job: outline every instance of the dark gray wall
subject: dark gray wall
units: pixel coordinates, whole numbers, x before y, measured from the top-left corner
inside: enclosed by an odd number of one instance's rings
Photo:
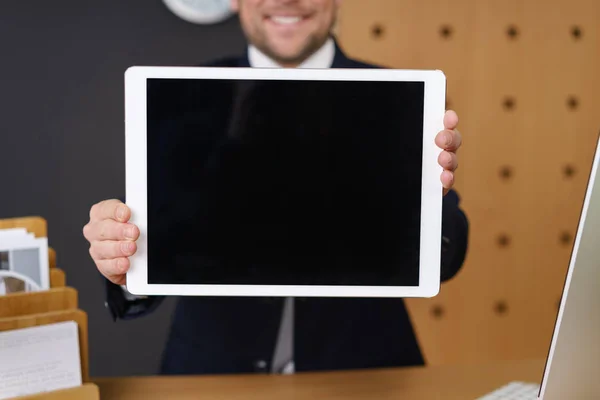
[[[81,307],[89,314],[91,374],[95,376],[156,374],[174,302],[167,301],[156,314],[136,321],[113,323],[104,307],[102,287],[88,254],[88,245],[82,235],[82,228],[87,221],[90,206],[100,200],[124,195],[123,73],[130,65],[192,65],[215,57],[241,53],[245,44],[236,19],[217,25],[206,27],[189,24],[172,15],[159,0],[104,0],[100,1],[54,0],[1,2],[0,15],[0,218],[30,215],[43,215],[49,222],[49,244],[57,250],[59,266],[67,272],[68,284],[79,290]]]

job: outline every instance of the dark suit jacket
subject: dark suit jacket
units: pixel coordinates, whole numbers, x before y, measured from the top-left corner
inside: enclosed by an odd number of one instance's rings
[[[297,371],[345,369],[421,365],[424,361],[404,303],[403,299],[341,298],[302,298],[295,301],[295,337],[294,360]],[[192,374],[262,372],[269,371],[281,318],[283,298],[184,297],[179,299],[163,358],[161,372],[165,374]],[[443,221],[442,282],[451,279],[461,268],[466,255],[468,234],[468,221],[459,206],[459,197],[455,191],[451,191],[443,199]],[[154,310],[162,301],[161,296],[139,301],[126,301],[120,287],[107,282],[107,304],[114,319],[128,319],[140,317]],[[337,46],[333,68],[377,68],[371,65],[348,59]],[[225,67],[249,67],[247,57],[219,60],[209,65]]]

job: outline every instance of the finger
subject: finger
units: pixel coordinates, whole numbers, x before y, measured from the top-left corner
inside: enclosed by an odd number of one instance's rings
[[[129,259],[124,257],[114,258],[116,259],[104,260],[100,260],[96,261],[97,268],[103,276],[115,283],[115,280],[119,281],[123,278],[129,269],[130,265]]]
[[[116,241],[125,240],[136,241],[139,237],[139,228],[133,224],[129,223],[123,223],[110,219],[106,219],[100,221],[88,223],[84,228],[83,235],[89,242],[96,241],[111,240]]]
[[[123,257],[129,257],[136,253],[137,247],[136,243],[131,241],[94,241],[90,247],[90,255],[95,261],[104,260],[108,260]]]
[[[437,134],[435,139],[436,145],[440,148],[444,150],[455,152],[459,149],[462,143],[462,137],[458,130],[446,130],[441,131]]]
[[[123,276],[108,277],[108,279],[112,282],[117,285],[125,285],[126,283],[126,275],[121,275]]]
[[[440,166],[446,170],[447,170],[452,172],[456,170],[458,166],[458,158],[456,154],[452,152],[444,151],[443,150],[438,157],[438,162]]]
[[[447,110],[444,116],[444,128],[448,130],[452,130],[456,129],[457,126],[459,121],[458,116],[455,111],[451,110]]]
[[[450,171],[444,170],[441,175],[440,178],[443,188],[447,190],[451,189],[454,183],[454,174]]]
[[[121,222],[127,222],[131,215],[130,209],[123,203],[117,199],[110,199],[98,203],[93,206],[90,211],[90,221],[98,221],[108,219],[112,219]]]

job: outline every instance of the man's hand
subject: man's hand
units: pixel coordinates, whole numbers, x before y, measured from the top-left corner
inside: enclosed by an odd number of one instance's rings
[[[445,113],[444,120],[444,130],[438,133],[435,140],[437,146],[443,150],[438,157],[438,162],[444,169],[440,177],[443,187],[443,193],[445,196],[454,184],[454,172],[458,166],[457,151],[460,147],[462,143],[462,139],[460,134],[456,127],[458,123],[458,115],[453,111],[450,110]]]
[[[126,283],[126,273],[130,266],[129,256],[133,255],[137,250],[136,241],[139,236],[139,228],[128,222],[131,216],[130,209],[121,201],[112,199],[100,202],[94,205],[90,211],[90,219],[83,229],[84,236],[90,244],[90,254],[100,272],[108,279],[115,284],[122,285]]]

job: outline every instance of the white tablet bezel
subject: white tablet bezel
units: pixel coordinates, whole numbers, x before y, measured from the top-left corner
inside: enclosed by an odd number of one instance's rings
[[[446,82],[445,74],[438,70],[350,69],[279,69],[188,67],[152,67],[136,66],[128,69],[125,74],[126,200],[132,211],[131,222],[139,227],[141,234],[138,240],[136,254],[130,258],[131,266],[127,274],[127,290],[133,294],[144,295],[222,296],[322,297],[432,297],[438,294],[440,286],[441,249],[442,191],[440,176],[443,170],[437,161],[441,150],[434,141],[438,132],[444,129],[443,118],[445,110]],[[418,286],[336,286],[251,285],[147,284],[147,238],[148,232],[147,213],[146,83],[148,78],[185,79],[320,80],[337,81],[418,81],[424,83],[424,119],[422,179],[422,201],[420,249],[420,274]]]

